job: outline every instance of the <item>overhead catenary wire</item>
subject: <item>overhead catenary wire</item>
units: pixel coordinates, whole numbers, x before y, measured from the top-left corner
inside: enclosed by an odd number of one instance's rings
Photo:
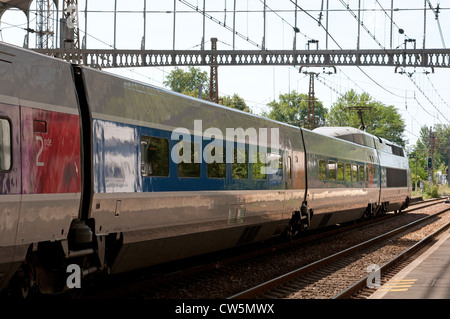
[[[363,27],[380,47],[384,49],[386,49],[384,47],[376,38],[370,31],[368,28],[366,28],[353,11],[349,8],[348,4],[346,4],[341,0],[340,0],[343,5],[352,13],[353,17],[357,19],[358,23],[363,26]],[[384,90],[395,96],[400,97],[400,95],[394,93],[388,90],[383,86],[369,76],[362,68],[358,67],[362,73],[378,86]],[[436,118],[426,110],[415,97],[414,97],[421,108],[425,110],[425,111],[434,118]],[[308,16],[317,21],[314,17],[298,6],[299,8],[305,12]],[[335,42],[338,47],[341,48],[340,46],[330,34],[331,39]],[[383,10],[386,15],[387,15],[386,11],[382,8],[381,4],[377,1],[377,2]],[[431,102],[428,97],[427,97],[423,91],[420,92]],[[432,102],[433,107],[437,110],[439,111],[433,103]],[[393,18],[388,15],[391,20]],[[329,34],[328,30],[324,30]],[[414,134],[411,134],[416,137],[418,137]],[[319,22],[319,25],[323,27]],[[397,28],[399,27],[395,24]],[[420,90],[419,86],[418,89]],[[290,1],[293,2],[292,0]]]
[[[292,28],[292,23],[287,19],[282,16],[282,13],[289,12],[294,12],[294,10],[281,10],[268,6],[266,6],[267,11],[272,13],[280,18],[282,22]],[[389,18],[391,17],[386,10],[381,6],[381,1],[376,0],[375,2],[380,5],[380,9],[376,8],[361,8],[361,11],[368,12],[384,12],[385,16]],[[365,70],[359,68],[362,73],[373,83],[384,90],[386,90],[386,86],[376,81],[378,80],[372,76]],[[322,5],[319,10],[309,9],[306,11],[310,14],[316,12],[343,12],[347,11],[347,7],[340,10],[334,9],[327,10]],[[222,14],[220,21],[225,26],[232,25],[227,23],[226,22],[226,17],[223,16],[225,10],[210,10],[205,13],[221,12]],[[411,10],[417,10],[415,11],[423,10],[423,8],[407,8],[403,9],[395,9],[395,12]],[[263,10],[256,10],[250,7],[249,10],[235,10],[238,12],[263,12]],[[90,34],[85,33],[86,35],[95,39],[112,48],[112,46]],[[395,87],[394,90],[388,88],[389,93],[394,96],[403,97],[395,93]],[[143,11],[125,10],[119,10],[118,13],[127,12],[134,12],[139,13]],[[87,12],[108,12],[108,10],[90,10]],[[329,30],[324,29],[325,23],[322,23],[321,26],[330,36],[332,32],[328,33]],[[192,13],[192,11],[186,10],[180,10],[179,12],[188,13]],[[159,12],[156,10],[148,10],[145,12],[154,13]],[[321,22],[312,15],[311,16],[317,23]],[[231,13],[227,9],[232,10],[231,8],[227,8],[226,14]],[[343,48],[335,41],[336,45],[341,49]],[[304,33],[301,33],[307,38],[311,38]],[[437,113],[443,113],[437,108],[436,106]],[[160,13],[167,13],[167,11],[160,11]],[[343,73],[343,69],[339,69],[339,72]],[[394,22],[393,23],[398,29],[398,25]],[[440,8],[441,10],[445,10],[447,8]],[[255,41],[256,45],[261,45],[260,44]],[[447,120],[445,117],[441,120]],[[261,0],[259,0],[259,2],[264,2]],[[431,86],[435,89],[434,85]],[[424,90],[425,94],[428,93]],[[352,83],[358,83],[357,81]],[[364,90],[359,86],[360,89]],[[183,0],[178,0],[181,2]],[[196,2],[199,3],[199,1]]]
[[[386,49],[376,38],[370,31],[367,27],[365,27],[363,23],[360,21],[358,17],[343,0],[339,1],[345,6],[346,6],[349,11],[352,15],[358,22],[360,25],[364,26],[364,28],[368,33],[374,40],[382,49],[386,50]],[[410,76],[409,78],[413,83],[416,87],[424,96],[430,103],[438,112],[438,113],[442,115],[446,121],[450,123],[445,117],[425,93]],[[383,88],[380,84],[375,81],[374,82],[378,85]],[[380,3],[377,1],[381,8],[382,7]],[[430,114],[433,117],[435,117],[428,112],[426,113]],[[365,72],[361,70],[364,74]],[[389,91],[392,95],[393,93]],[[438,119],[442,122],[440,118]],[[392,19],[392,17],[389,18]],[[367,74],[366,75],[369,77]]]

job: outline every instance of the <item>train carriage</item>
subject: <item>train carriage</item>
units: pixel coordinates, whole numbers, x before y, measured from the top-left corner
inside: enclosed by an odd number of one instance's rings
[[[95,219],[95,232],[98,237],[121,232],[122,247],[112,269],[117,272],[143,266],[269,238],[284,228],[291,217],[293,211],[298,210],[304,199],[304,150],[299,129],[245,113],[127,80],[97,71],[83,68],[82,73],[89,109],[92,114],[93,197],[88,218]],[[192,148],[192,163],[175,163],[171,157],[179,142],[179,132],[187,132],[187,146]],[[278,156],[277,165],[282,164],[276,174],[260,173],[261,165],[249,161],[252,152],[257,152],[263,163],[268,156]],[[207,159],[194,163],[194,155],[206,156],[208,146],[213,142],[217,142],[216,148],[222,148],[223,162],[219,166],[207,163]],[[235,152],[238,143],[235,130],[241,129],[244,133],[245,163],[231,163],[226,160],[227,155]],[[271,135],[261,136],[259,128],[267,129],[268,134],[275,128],[279,130],[279,138],[276,142],[277,154],[270,154]],[[149,154],[149,147],[154,149],[151,153],[160,157],[155,160]],[[152,255],[139,253],[152,250]],[[293,168],[294,153],[297,165]],[[208,131],[222,137],[208,135]],[[231,136],[226,132],[233,128]],[[256,136],[249,131],[255,129]]]
[[[361,165],[355,164],[360,171],[356,176],[350,176],[345,180],[360,181],[365,179],[365,183],[369,188],[376,189],[376,206],[373,205],[369,210],[372,214],[376,213],[392,211],[399,211],[407,207],[411,196],[411,172],[409,166],[409,162],[405,152],[402,147],[386,140],[367,133],[358,129],[349,127],[322,127],[314,130],[314,131],[340,140],[352,142],[353,145],[359,145],[358,149],[361,153],[365,153],[365,157],[360,159]],[[341,154],[346,154],[345,147],[337,152]],[[358,188],[363,189],[364,184],[360,184]],[[371,202],[373,202],[374,194],[372,191]],[[372,150],[367,153],[368,149]]]
[[[381,138],[375,140],[375,146],[377,150],[381,169],[381,176],[380,201],[383,208],[389,211],[399,211],[407,207],[408,205],[412,190],[411,173],[408,159],[404,150],[400,146]]]
[[[380,190],[379,179],[376,175],[375,171],[379,164],[376,150],[368,145],[362,145],[329,136],[329,132],[337,128],[322,128],[311,131],[303,131],[308,162],[307,167],[307,177],[308,189],[307,198],[308,206],[315,211],[311,226],[315,228],[324,226],[337,224],[359,219],[366,215],[371,216],[373,210],[375,210],[379,202],[379,194]]]
[[[0,42],[0,290],[18,289],[24,296],[34,289],[47,294],[64,291],[67,276],[66,267],[76,263],[87,277],[103,272],[113,274],[285,235],[292,236],[302,231],[370,216],[382,211],[403,209],[406,205],[411,191],[408,164],[402,149],[383,140],[357,130],[338,136],[330,131],[309,131],[92,69],[74,65]]]
[[[78,215],[81,193],[80,129],[78,104],[70,65],[62,61],[46,58],[41,55],[6,45],[0,44],[0,121],[2,128],[2,136],[1,157],[6,161],[1,165],[0,181],[0,288],[6,284],[12,275],[23,263],[30,250],[37,249],[37,243],[64,240],[67,236],[72,222]]]

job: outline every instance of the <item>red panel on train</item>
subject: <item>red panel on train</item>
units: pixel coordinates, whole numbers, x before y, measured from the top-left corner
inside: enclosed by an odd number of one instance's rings
[[[57,112],[47,111],[23,107],[22,112],[22,164],[23,174],[22,189],[24,194],[57,193],[77,193],[81,191],[80,137],[79,124],[79,116]]]

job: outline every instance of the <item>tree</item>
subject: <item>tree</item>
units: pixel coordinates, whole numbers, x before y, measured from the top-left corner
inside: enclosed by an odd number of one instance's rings
[[[265,112],[263,116],[282,122],[294,125],[301,126],[307,121],[308,107],[308,102],[309,96],[306,94],[298,93],[295,91],[279,95],[279,101],[271,101],[268,105],[271,109],[269,113]],[[323,126],[327,110],[323,106],[322,102],[315,98],[315,113],[317,126]]]
[[[236,94],[235,93],[232,97],[228,96],[225,96],[219,99],[223,105],[243,111],[251,113],[250,109],[246,104],[243,98]]]
[[[350,90],[338,99],[338,101],[332,106],[330,111],[327,115],[326,119],[329,126],[348,126],[358,128],[361,126],[361,121],[356,111],[348,108],[351,107],[360,106],[367,107],[371,107],[371,110],[363,110],[363,116],[364,122],[367,132],[377,136],[381,137],[398,144],[404,146],[403,134],[405,127],[404,121],[394,106],[387,106],[380,102],[375,100],[367,93],[357,94],[354,90]]]
[[[202,88],[202,99],[209,100],[209,77],[206,71],[202,72],[200,68],[190,67],[187,72],[177,67],[170,72],[163,84],[168,87],[173,91],[194,97],[199,97],[199,84]],[[243,111],[251,113],[250,109],[246,104],[243,98],[236,94],[231,97],[227,96],[223,97],[219,97],[219,101],[223,101],[223,105]]]
[[[445,173],[445,172],[448,167],[448,149],[447,151],[448,143],[448,139],[450,135],[450,125],[436,124],[433,129],[436,138],[434,142],[434,162],[433,164],[435,171],[439,170]],[[427,162],[427,158],[429,157],[429,150],[431,146],[429,136],[429,130],[426,126],[422,126],[420,130],[420,137],[417,141],[415,147],[411,150],[410,155],[410,159],[417,158],[419,163],[418,166],[424,167]],[[426,180],[428,173],[424,171],[423,175],[418,174]]]
[[[426,181],[428,177],[428,172],[424,169],[427,162],[427,155],[424,151],[425,149],[420,145],[420,141],[417,141],[416,145],[411,149],[408,150],[409,163],[411,170],[412,184],[413,190],[417,190],[415,189],[416,179],[419,188],[421,181]],[[416,164],[417,166],[417,176],[416,173]]]
[[[434,156],[435,162],[434,166],[436,170],[441,170],[444,174],[447,167],[448,169],[448,150],[447,150],[450,133],[450,125],[436,124],[433,129],[436,133],[435,150]]]
[[[200,68],[197,68],[190,66],[187,72],[177,67],[173,70],[169,74],[163,84],[168,87],[173,91],[193,96],[198,96],[199,86],[201,86],[203,91],[206,96],[209,96],[209,90],[207,89],[209,85],[209,77],[207,72],[205,71],[202,72]],[[197,95],[193,94],[197,93]]]

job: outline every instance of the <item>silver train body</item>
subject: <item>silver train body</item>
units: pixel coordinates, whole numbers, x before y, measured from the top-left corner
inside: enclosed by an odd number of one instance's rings
[[[99,71],[70,64],[8,45],[0,43],[0,291],[20,287],[23,294],[36,289],[46,294],[66,290],[67,265],[78,263],[86,276],[106,271],[114,274],[263,240],[278,236],[355,220],[407,207],[411,192],[409,167],[405,152],[397,145],[353,128],[325,128],[309,131],[171,92]],[[191,149],[192,163],[177,163],[175,157],[184,155],[184,151]],[[205,160],[215,152],[232,161],[211,163]],[[243,132],[242,144],[236,136]],[[209,148],[218,141],[214,152]],[[204,158],[198,163],[200,151]],[[270,172],[266,162],[272,163]],[[270,139],[276,135],[276,144]]]

